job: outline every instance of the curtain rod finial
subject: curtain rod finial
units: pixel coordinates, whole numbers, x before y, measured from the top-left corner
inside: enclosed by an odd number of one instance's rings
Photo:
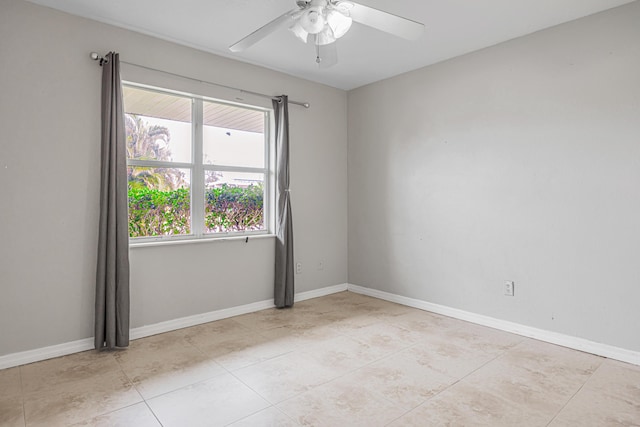
[[[91,52],[90,55],[90,57],[92,60],[99,61],[99,65],[101,66],[104,64],[109,62],[107,58],[101,56],[96,52]]]

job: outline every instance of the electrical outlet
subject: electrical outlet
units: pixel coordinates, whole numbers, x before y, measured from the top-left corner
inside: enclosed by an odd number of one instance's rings
[[[297,264],[296,262],[296,272],[297,274],[301,274],[302,272],[302,263],[298,262]]]
[[[512,281],[506,281],[505,284],[504,291],[504,295],[509,296],[514,296],[514,282]]]

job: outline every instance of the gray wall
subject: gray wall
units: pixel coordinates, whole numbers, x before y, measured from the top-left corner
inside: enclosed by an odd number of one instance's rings
[[[347,154],[346,93],[335,89],[66,14],[18,0],[3,0],[0,4],[0,239],[0,355],[92,337],[94,284],[98,212],[101,67],[89,59],[89,52],[119,51],[122,60],[137,63],[191,77],[270,94],[287,93],[291,99],[311,102],[312,109],[291,106],[291,180],[296,260],[303,263],[303,272],[296,277],[298,293],[346,282],[347,276]],[[242,240],[131,248],[132,278],[132,328],[272,298],[273,238]],[[123,77],[233,100],[240,95],[145,72],[123,65]],[[265,102],[242,95],[249,102]],[[317,262],[323,262],[324,270],[317,270]]]
[[[349,92],[348,101],[349,143],[348,156],[349,198],[349,282],[355,284],[637,351],[640,347],[640,107],[640,1]],[[515,280],[516,297],[503,296],[504,280]]]
[[[303,262],[303,273],[297,276],[297,291],[307,291],[348,281],[352,283],[639,351],[640,250],[640,84],[640,3],[635,3],[350,92],[344,92],[16,0],[2,0],[0,8],[0,356],[91,337],[98,197],[100,68],[87,58],[90,51],[120,51],[122,59],[196,78],[311,102],[310,111],[292,106],[292,189],[297,261]],[[273,239],[267,238],[249,241],[224,241],[132,248],[132,327],[141,326],[271,298]],[[125,78],[230,99],[238,95],[123,66]],[[502,297],[503,280],[516,280],[516,297]],[[347,129],[349,173],[347,182]]]

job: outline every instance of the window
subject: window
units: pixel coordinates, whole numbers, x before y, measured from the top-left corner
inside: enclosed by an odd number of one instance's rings
[[[146,240],[208,237],[268,233],[269,177],[268,110],[226,103],[201,97],[126,84],[123,88],[127,145],[129,220],[129,233],[131,238]]]

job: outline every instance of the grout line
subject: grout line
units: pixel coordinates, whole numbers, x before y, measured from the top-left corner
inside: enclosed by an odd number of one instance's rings
[[[247,384],[240,378],[235,375],[235,372],[245,368],[240,368],[233,371],[232,375],[268,402],[272,404],[272,406],[276,406],[281,403],[309,392],[340,378],[345,376],[379,361],[387,358],[406,350],[416,344],[413,344],[409,346],[388,354],[382,357],[376,359],[362,366],[356,368],[350,369],[345,372],[321,382],[315,385],[310,389],[297,394],[275,403],[271,401]],[[329,339],[340,337],[344,337],[364,345],[365,343],[353,337],[346,335],[338,330],[334,332],[338,335]],[[248,366],[254,366],[263,362],[285,356],[304,346],[302,344],[295,349],[288,352],[263,361],[257,362]],[[314,344],[305,344],[308,346]]]
[[[299,423],[292,417],[276,405],[273,405],[273,407],[289,419],[294,423],[297,425],[299,425]]]
[[[148,405],[145,398],[144,398],[131,378],[124,369],[122,365],[116,356],[116,353],[120,351],[127,351],[125,350],[113,350],[108,352],[109,354],[114,360],[120,369],[121,373],[126,377],[130,384],[139,396],[141,400],[138,402],[115,409],[111,411],[96,415],[84,421],[110,414],[139,404],[144,403],[158,421],[162,427],[162,423],[157,419],[157,417]]]
[[[453,386],[461,381],[462,380],[458,379],[446,387],[428,398],[423,402],[413,408],[408,410],[398,417],[386,424],[386,426],[393,424],[396,421],[410,413],[425,405],[437,396],[449,389]]]
[[[274,405],[267,401],[270,404],[266,408],[260,409],[250,414],[234,420],[224,425],[227,426],[228,426],[235,423],[257,414],[260,412],[272,407],[274,407]]]
[[[89,420],[111,414],[140,404],[145,403],[144,399],[139,402],[133,403],[129,405],[124,406],[98,415],[93,416],[89,419],[80,421],[80,422],[84,422]]]
[[[268,399],[248,384],[246,383],[233,372],[229,373],[238,381],[252,391],[257,395],[268,403],[271,405],[269,406],[275,406],[276,404]]]
[[[480,366],[458,379],[458,381],[462,381],[472,375],[479,370],[491,363],[502,357],[505,353],[506,352],[496,353],[495,357],[492,358]]]
[[[457,384],[464,381],[462,380],[466,378],[501,357],[507,352],[519,345],[523,343],[525,340],[524,338],[522,341],[506,350],[496,353],[495,356],[473,370],[466,374],[460,378],[450,377],[456,380],[444,388],[433,395],[427,398],[425,401],[413,408],[408,410],[398,417],[391,421],[385,425],[390,425],[401,418],[423,406],[444,392],[449,390]],[[419,345],[421,343],[416,343],[415,346]]]
[[[298,348],[290,350],[284,353],[278,354],[273,356],[267,357],[261,360],[258,360],[254,362],[247,365],[243,366],[233,369],[227,369],[228,373],[233,373],[247,368],[252,367],[258,364],[270,361],[284,356],[288,355],[296,350]]]
[[[24,427],[26,427],[26,412],[25,405],[26,401],[24,388],[23,373],[22,374],[23,367],[21,366],[17,366],[20,380],[20,390],[22,405],[22,413],[23,423]]]
[[[334,377],[315,385],[312,389],[307,390],[286,399],[279,403],[289,400],[310,392],[316,389],[353,373],[359,370],[363,369],[381,361],[392,357],[417,345],[419,343],[414,343],[410,345],[384,355],[384,356],[377,358],[364,365],[350,369]],[[331,338],[343,337],[363,345],[367,344],[357,338],[336,330],[337,336]],[[396,406],[396,403],[390,400],[385,396],[374,391],[373,394]],[[364,326],[362,328],[382,323],[386,322],[382,320],[379,322]]]
[[[160,426],[164,426],[163,424],[158,417],[158,416],[151,408],[146,400],[143,401],[145,405],[157,421]]]
[[[548,426],[552,423],[569,404],[580,392],[593,377],[598,370],[602,367],[604,363],[604,358],[598,366],[585,381],[578,389],[565,403],[556,413],[546,426]]]
[[[112,352],[111,354],[113,358],[119,367],[124,376],[125,376],[131,385],[136,391],[142,400],[140,401],[145,401],[144,396],[143,397],[136,385],[132,379],[127,373],[124,369],[124,368],[118,359],[115,355],[115,352]],[[126,351],[124,350],[114,350],[117,351]]]

